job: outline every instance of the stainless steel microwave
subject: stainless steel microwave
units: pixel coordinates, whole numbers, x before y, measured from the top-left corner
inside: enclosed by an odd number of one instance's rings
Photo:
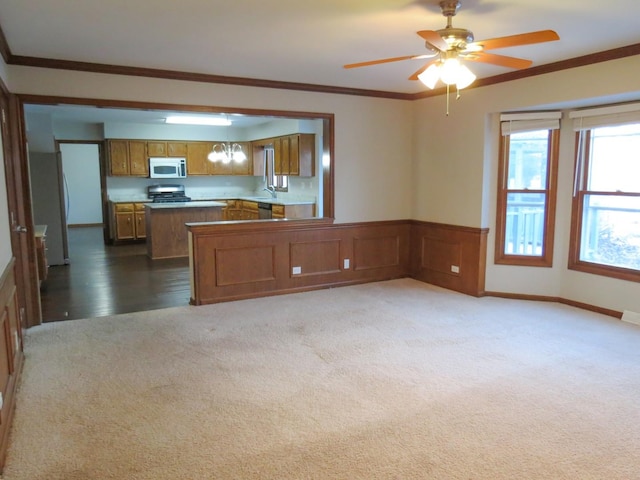
[[[184,178],[187,176],[186,169],[186,158],[151,157],[149,160],[149,166],[150,178]]]

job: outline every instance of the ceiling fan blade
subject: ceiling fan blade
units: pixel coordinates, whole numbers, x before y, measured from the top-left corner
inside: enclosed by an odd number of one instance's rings
[[[476,52],[471,55],[463,57],[466,60],[492,64],[505,67],[517,69],[522,69],[530,67],[534,63],[530,60],[507,56],[506,56],[483,52]]]
[[[419,70],[418,70],[407,79],[412,80],[419,80],[418,77],[421,74],[432,64],[438,60],[436,59],[435,59],[423,65]]]
[[[430,30],[423,30],[416,33],[431,45],[432,45],[441,51],[446,51],[449,49],[449,45],[447,43],[436,31]]]
[[[559,40],[558,34],[552,30],[541,30],[543,31],[538,31],[520,34],[477,41],[467,45],[467,50],[472,50],[475,48],[480,47],[485,50],[488,50],[525,45]]]
[[[347,64],[342,67],[348,69],[380,64],[393,62],[406,60],[413,59],[424,58],[424,55],[408,55],[410,56],[405,56],[388,58],[375,60],[356,63]]]

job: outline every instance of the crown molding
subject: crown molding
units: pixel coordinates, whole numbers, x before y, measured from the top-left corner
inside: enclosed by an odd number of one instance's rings
[[[291,82],[177,71],[169,70],[74,61],[26,56],[13,55],[0,25],[0,52],[6,64],[12,65],[64,70],[166,79],[207,83],[278,89],[382,98],[411,101],[446,94],[446,88],[442,88],[415,93],[406,93]],[[520,70],[476,80],[468,89],[477,88],[560,71],[632,56],[640,55],[640,43],[630,45]]]

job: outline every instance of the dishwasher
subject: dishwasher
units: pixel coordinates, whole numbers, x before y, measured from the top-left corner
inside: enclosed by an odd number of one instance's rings
[[[272,204],[268,203],[266,203],[258,202],[258,218],[261,219],[271,219],[272,217]]]

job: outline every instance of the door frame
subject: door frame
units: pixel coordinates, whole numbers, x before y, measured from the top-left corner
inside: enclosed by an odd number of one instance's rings
[[[103,236],[105,245],[110,243],[109,229],[110,225],[108,202],[108,194],[106,182],[106,159],[104,154],[105,150],[105,144],[104,140],[61,140],[55,139],[55,148],[57,153],[61,154],[60,144],[67,144],[92,145],[97,145],[98,149],[99,173],[100,178],[101,200],[102,214]]]
[[[40,296],[38,277],[32,207],[30,200],[30,183],[27,163],[24,160],[26,152],[20,102],[17,97],[9,92],[4,83],[0,80],[1,131],[3,143],[4,165],[6,177],[7,200],[9,212],[11,247],[15,262],[14,266],[21,328],[25,329],[42,323]]]

